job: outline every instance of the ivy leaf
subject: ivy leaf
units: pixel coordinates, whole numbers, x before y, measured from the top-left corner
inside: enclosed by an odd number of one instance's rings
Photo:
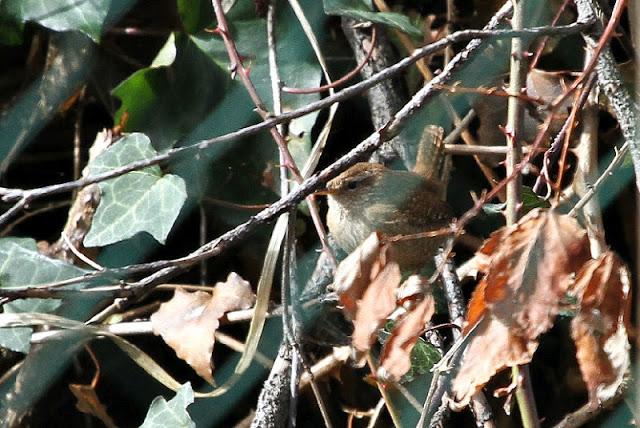
[[[324,0],[324,9],[327,14],[343,16],[359,20],[370,21],[396,28],[414,37],[421,38],[423,35],[421,30],[413,24],[407,16],[398,13],[388,12],[374,12],[369,2],[362,0]]]
[[[532,210],[538,208],[550,208],[551,206],[549,202],[535,193],[531,187],[523,186],[521,195],[522,201],[522,214],[526,214]],[[488,215],[504,215],[504,211],[506,208],[506,203],[485,203],[482,208],[483,212]]]
[[[123,102],[116,113],[115,122],[120,122],[124,113],[128,115],[125,126],[126,131],[142,131],[149,136],[157,149],[164,149],[171,146],[181,137],[190,131],[207,116],[210,112],[222,99],[230,83],[228,72],[213,62],[195,45],[190,37],[182,34],[172,34],[154,60],[151,66],[137,71],[116,87],[111,93]]]
[[[194,399],[193,391],[189,382],[187,382],[178,390],[174,398],[167,402],[161,395],[153,399],[143,423],[139,428],[194,428],[196,425],[186,410],[189,405],[193,403]]]
[[[18,22],[32,21],[55,31],[64,31],[77,30],[89,36],[94,42],[98,42],[106,19],[108,15],[112,0],[104,0],[100,1],[92,0],[79,1],[75,0],[5,0],[2,4],[2,14],[11,17]]]
[[[414,381],[419,376],[429,373],[432,368],[442,357],[442,353],[434,346],[426,341],[420,336],[412,349],[410,354],[411,368],[399,381],[401,384]],[[385,345],[391,336],[391,333],[395,326],[395,323],[390,321],[386,324],[385,328],[378,332],[378,340],[380,344]]]
[[[88,272],[65,262],[47,257],[39,253],[35,240],[28,238],[6,238],[0,240],[0,286],[4,288],[11,288],[29,285],[37,285],[66,279],[83,275]],[[35,312],[48,313],[52,312],[60,306],[61,302],[57,299],[31,299],[21,299],[8,303],[3,306],[5,312],[10,313]],[[0,329],[0,345],[17,352],[28,352],[30,344],[31,328],[27,327],[10,328]]]
[[[551,206],[549,202],[534,192],[532,188],[523,185],[522,190],[522,194],[523,214],[525,214],[532,210],[536,208],[550,208]]]
[[[204,29],[206,27],[212,22],[214,16],[214,12],[212,4],[210,0],[177,0],[177,9],[184,27],[188,33],[193,34]]]
[[[86,247],[103,246],[130,238],[140,232],[149,232],[159,243],[164,243],[187,197],[185,184],[182,178],[171,174],[163,174],[158,166],[152,166],[142,170],[134,171],[99,184],[101,191],[101,200],[94,217],[92,226],[84,241]],[[152,157],[156,154],[146,134],[134,133],[126,136],[110,147],[88,165],[89,176],[103,173],[132,162]]]

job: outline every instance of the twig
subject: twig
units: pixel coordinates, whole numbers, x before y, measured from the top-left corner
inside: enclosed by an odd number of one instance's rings
[[[61,237],[64,242],[69,248],[72,253],[79,259],[94,269],[100,271],[104,271],[105,268],[89,258],[79,251],[71,241],[64,231],[61,233]]]
[[[31,210],[26,211],[19,217],[5,227],[0,233],[0,237],[8,236],[16,226],[34,216],[45,213],[49,211],[65,207],[71,204],[71,202],[67,200],[68,201],[54,202],[50,203],[44,206]]]
[[[612,15],[598,42],[595,46],[592,61],[596,69],[599,89],[607,97],[619,123],[625,142],[629,142],[636,180],[636,186],[640,191],[640,143],[638,139],[638,115],[637,106],[629,92],[622,83],[622,78],[610,49],[606,44],[612,35],[620,20],[624,8],[627,0],[618,0],[613,8]],[[595,14],[593,3],[589,0],[576,0],[578,11],[581,16],[589,17]],[[596,40],[585,34],[587,44],[594,46]]]
[[[370,416],[370,420],[367,426],[367,428],[375,428],[377,425],[378,419],[379,419],[383,409],[384,409],[385,403],[384,399],[380,399],[377,404],[372,415]]]
[[[385,26],[378,26],[375,33],[376,39],[375,46],[373,42],[373,33],[368,29],[372,26],[358,25],[360,23],[352,18],[342,17],[341,22],[342,31],[353,53],[355,61],[366,65],[360,70],[361,78],[365,80],[377,73],[384,70],[397,61],[397,52],[394,50],[387,34],[388,30]],[[409,96],[401,78],[397,76],[373,87],[365,94],[373,129],[378,129],[384,126],[406,102]],[[412,156],[409,149],[409,142],[404,136],[399,135],[384,144],[370,156],[369,161],[388,165],[399,160],[409,169],[411,165],[410,160]],[[369,60],[365,61],[369,52],[369,45],[373,54]]]
[[[224,333],[220,331],[215,331],[214,335],[216,342],[226,346],[234,351],[239,353],[243,353],[245,349],[245,344],[231,336]],[[262,353],[257,350],[254,355],[254,360],[265,368],[269,369],[274,365],[274,361],[269,358]]]
[[[207,242],[208,230],[207,212],[203,205],[202,201],[199,201],[198,206],[199,221],[198,236],[198,241],[200,246],[205,244]],[[200,262],[199,270],[200,268],[200,285],[206,285],[208,282],[208,269],[207,262],[208,261],[204,260]]]
[[[506,134],[507,138],[507,144],[510,149],[506,158],[506,171],[508,176],[513,175],[522,159],[521,138],[523,134],[524,116],[524,107],[520,99],[511,96],[508,101],[508,113]],[[512,376],[517,383],[516,391],[515,393],[523,426],[527,428],[539,427],[539,419],[537,414],[536,405],[527,365],[512,367]],[[526,75],[528,69],[525,54],[526,45],[522,38],[513,38],[511,42],[510,75],[509,80],[509,92],[513,94],[519,93],[526,89]],[[507,195],[505,216],[507,225],[516,224],[520,216],[520,210],[522,202],[522,176],[518,174],[507,185]],[[518,30],[524,27],[524,0],[513,0],[513,11],[511,23],[513,29]]]
[[[101,326],[102,329],[117,336],[144,335],[155,334],[153,330],[153,323],[150,321],[143,321],[139,322],[128,322]],[[236,339],[219,331],[215,331],[214,335],[217,342],[226,346],[239,353],[243,352],[244,344]],[[33,344],[40,344],[54,339],[68,330],[56,329],[53,330],[36,332],[32,334],[30,342]],[[257,362],[268,369],[273,365],[273,361],[258,351],[255,356]]]
[[[475,146],[455,144],[444,144],[444,153],[448,155],[471,155],[475,156],[492,155],[505,155],[509,152],[509,148],[506,146],[487,146],[479,145]],[[532,151],[530,147],[523,147],[523,153],[528,153]]]
[[[466,145],[477,145],[477,143],[471,134],[467,129],[467,125],[462,125],[463,121],[459,116],[456,110],[448,98],[442,94],[439,99],[444,109],[455,125],[456,129],[460,130],[459,136]],[[473,158],[492,188],[498,180],[495,172],[484,163],[477,157]],[[511,3],[507,2],[494,16],[491,23],[484,28],[491,29],[496,27],[499,21],[506,17],[511,11]],[[404,33],[398,30],[394,30],[394,33],[401,43],[409,53],[415,50],[415,46],[412,40]],[[451,33],[452,22],[451,18],[455,16],[455,6],[451,0],[447,0],[447,19],[445,36]],[[434,77],[427,65],[425,60],[416,62],[416,66],[422,75],[425,81],[429,81]],[[376,7],[383,12],[392,12],[384,0],[375,0]],[[453,51],[450,44],[445,50],[445,66],[451,61]],[[501,191],[498,196],[501,201],[505,200]],[[467,115],[467,117],[474,114],[472,109]]]
[[[590,199],[594,196],[605,181],[612,176],[614,172],[623,162],[626,156],[629,152],[629,142],[625,142],[619,149],[616,149],[616,154],[610,163],[597,180],[589,187],[587,191],[570,211],[568,215],[576,217]]]
[[[543,156],[543,165],[540,173],[533,187],[534,192],[541,194],[543,185],[551,186],[552,181],[549,177],[551,165],[555,164],[561,154],[564,143],[565,144],[567,136],[573,123],[572,118],[576,113],[584,104],[587,100],[591,88],[595,80],[595,76],[594,75],[585,83],[585,87],[590,89],[581,91],[577,100],[572,107],[572,111],[565,121],[561,129],[555,137],[553,142]]]
[[[604,51],[615,32],[615,29],[619,23],[624,9],[626,5],[627,0],[617,0],[613,10],[609,21],[596,45],[593,50],[593,55],[589,63],[585,66],[582,74],[575,80],[567,91],[551,103],[555,106],[562,104],[570,94],[574,91],[588,78],[599,63],[601,54]],[[595,18],[594,8],[591,0],[574,0],[578,10],[578,21],[587,20],[594,22],[598,22]]]
[[[538,47],[529,65],[529,70],[534,70],[538,62],[544,51],[544,49],[549,38],[545,36],[539,43]],[[554,17],[551,22],[552,26],[556,25],[562,14],[568,5],[572,0],[564,0],[558,9]]]
[[[76,115],[74,123],[73,153],[73,176],[74,180],[80,179],[81,173],[81,157],[82,135],[82,126],[84,111],[84,100],[86,88],[85,84],[80,90],[80,95],[79,93],[76,109]]]
[[[351,349],[349,346],[335,347],[331,354],[318,361],[311,367],[309,372],[303,373],[300,380],[300,388],[304,389],[309,386],[312,378],[315,379],[326,376],[330,373],[346,363],[349,359],[351,354]]]
[[[256,107],[256,110],[263,120],[267,120],[271,115],[264,104],[256,90],[249,76],[249,72],[244,66],[236,47],[235,42],[231,36],[226,18],[221,4],[221,0],[212,0],[213,6],[218,25],[215,31],[221,35],[231,63],[231,69],[239,75],[241,80],[251,99]],[[302,183],[304,179],[299,170],[278,127],[271,127],[269,130],[278,147],[280,155],[280,162],[282,166],[287,168],[292,174],[297,183]],[[313,195],[308,195],[307,200],[310,214],[324,250],[334,259],[331,249],[328,244],[326,231]],[[279,84],[279,77],[274,84]],[[281,112],[276,111],[276,114]]]
[[[464,299],[457,275],[452,260],[445,260],[441,251],[436,257],[436,264],[444,264],[441,274],[444,286],[444,292],[447,303],[450,318],[452,323],[460,328],[463,326],[465,311]],[[476,419],[476,426],[487,428],[494,428],[495,424],[493,420],[493,412],[487,400],[481,390],[472,396],[471,408]],[[462,335],[460,329],[453,329],[453,337],[455,341],[460,340]]]
[[[518,97],[513,96],[508,99],[508,114],[506,132],[508,152],[506,158],[506,169],[507,175],[512,175],[516,166],[522,160],[521,139],[523,133],[524,107]],[[527,68],[525,56],[525,41],[521,38],[512,38],[511,43],[510,74],[509,81],[509,94],[520,94],[526,86],[526,76]],[[515,224],[518,220],[521,201],[521,189],[522,183],[521,176],[517,176],[507,184],[506,191],[507,195],[506,218],[508,225]],[[524,24],[524,9],[523,0],[513,0],[514,7],[511,23],[513,29],[520,30]]]
[[[581,119],[582,129],[576,150],[577,154],[577,165],[573,184],[576,194],[581,197],[588,191],[590,184],[598,177],[598,141],[599,119],[598,94],[597,90],[591,89],[588,97],[585,105],[581,110]],[[596,259],[605,251],[606,245],[604,235],[604,229],[599,202],[592,199],[584,206],[583,213],[587,234],[589,239],[592,259]],[[585,54],[585,60],[588,64],[593,51],[588,47]]]
[[[287,426],[288,412],[290,397],[288,386],[290,382],[291,368],[291,348],[283,343],[279,351],[275,362],[272,367],[268,377],[260,393],[256,407],[256,412],[250,427],[260,428],[258,427],[283,427]]]
[[[582,426],[599,415],[604,411],[611,408],[623,399],[628,389],[628,382],[623,382],[612,397],[598,406],[594,406],[587,404],[575,411],[565,416],[561,422],[554,426],[554,428],[577,428]]]
[[[339,79],[321,86],[314,88],[281,87],[283,92],[294,94],[310,94],[323,92],[333,88],[338,88],[356,76],[365,66],[371,58],[377,42],[377,31],[375,26],[373,26],[371,38],[370,47],[365,57],[360,64],[359,64],[352,70]]]
[[[209,197],[204,197],[203,202],[222,207],[241,210],[261,210],[267,208],[270,204],[241,204],[223,200],[213,198]]]

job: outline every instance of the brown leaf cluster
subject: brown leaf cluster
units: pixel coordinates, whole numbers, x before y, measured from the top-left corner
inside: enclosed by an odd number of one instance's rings
[[[381,369],[378,374],[384,381],[396,381],[410,369],[410,353],[417,340],[434,313],[434,301],[430,294],[424,295],[424,284],[416,276],[408,278],[402,288],[412,290],[399,299],[398,292],[400,288],[401,274],[399,266],[394,256],[393,248],[382,242],[380,234],[373,233],[339,265],[335,275],[334,288],[339,296],[345,314],[353,320],[354,328],[352,336],[352,345],[356,353],[356,358],[360,359],[376,340],[376,334],[400,304],[405,303],[409,308],[396,324],[386,344],[381,357]]]
[[[459,408],[467,405],[472,395],[486,384],[492,376],[502,369],[530,362],[537,347],[539,336],[550,329],[567,293],[576,294],[582,302],[580,312],[574,321],[573,333],[578,351],[578,360],[593,400],[604,385],[612,385],[614,379],[620,379],[626,367],[623,361],[613,362],[614,357],[605,350],[608,344],[617,340],[615,356],[627,355],[626,348],[620,344],[627,341],[623,323],[625,308],[628,302],[628,279],[625,286],[624,267],[612,253],[606,253],[601,259],[591,260],[586,232],[569,216],[537,209],[531,212],[516,225],[500,229],[489,238],[479,251],[479,271],[484,274],[470,301],[464,332],[470,338],[453,385],[454,407]]]
[[[203,378],[209,382],[213,382],[211,358],[214,344],[214,334],[218,327],[220,318],[230,311],[250,308],[254,304],[255,296],[248,282],[235,273],[231,272],[225,282],[219,282],[213,288],[211,293],[200,291],[191,293],[176,288],[173,298],[162,305],[151,317],[154,334],[161,336],[165,342],[176,352],[177,356],[185,361]]]

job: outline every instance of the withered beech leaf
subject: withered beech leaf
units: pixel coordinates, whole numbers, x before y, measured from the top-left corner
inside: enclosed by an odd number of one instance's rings
[[[357,302],[361,299],[362,295],[371,282],[373,273],[377,274],[380,269],[380,265],[385,263],[386,255],[390,254],[391,250],[388,246],[384,246],[378,233],[372,233],[362,244],[340,263],[336,271],[334,279],[333,288],[339,296],[341,305],[342,305],[346,314],[353,318],[357,309]],[[371,272],[375,269],[377,272]]]
[[[354,329],[352,340],[353,346],[358,353],[366,352],[375,340],[376,333],[396,307],[396,291],[400,283],[401,277],[399,265],[393,258],[393,250],[387,245],[382,243],[380,237],[377,233],[373,233],[339,265],[335,277],[334,286],[346,315],[354,321]]]
[[[187,292],[176,288],[173,298],[162,305],[151,317],[154,334],[161,336],[165,342],[176,352],[177,356],[185,361],[203,378],[209,382],[213,382],[211,359],[214,343],[214,334],[219,326],[219,320],[226,312],[250,308],[254,303],[255,297],[248,282],[243,280],[238,274],[231,272],[225,282],[219,282],[213,288],[211,293],[201,291]]]
[[[483,267],[485,275],[469,304],[469,312],[465,330],[467,335],[476,324],[480,323],[474,331],[462,360],[459,372],[454,380],[453,387],[454,397],[460,406],[466,405],[473,393],[483,386],[496,372],[504,368],[529,362],[538,344],[537,338],[551,327],[559,309],[559,303],[572,283],[572,276],[589,258],[589,246],[586,233],[573,218],[550,211],[534,209],[515,225],[503,228],[496,232],[481,249],[491,260]]]
[[[472,337],[465,351],[460,368],[454,380],[452,389],[454,401],[450,402],[450,407],[457,411],[467,406],[471,397],[498,372],[508,367],[529,363],[538,345],[537,341],[528,340],[519,335],[513,333],[506,324],[490,315],[488,315],[480,320],[476,328],[471,333]]]
[[[431,319],[435,310],[435,304],[432,294],[427,294],[423,299],[412,308],[394,327],[389,338],[386,343],[381,356],[379,369],[377,375],[380,380],[385,381],[397,382],[411,367],[411,352],[419,337],[426,325]]]
[[[590,260],[579,273],[576,279],[576,290],[581,297],[580,312],[571,322],[572,336],[576,345],[577,359],[588,390],[591,404],[597,405],[613,396],[620,385],[629,366],[629,342],[625,324],[628,314],[630,286],[630,275],[623,262],[611,251],[603,253],[597,260]]]

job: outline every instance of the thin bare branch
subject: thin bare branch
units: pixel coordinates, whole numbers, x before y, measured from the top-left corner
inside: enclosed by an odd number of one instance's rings
[[[348,99],[365,91],[383,81],[399,73],[423,57],[443,49],[449,45],[469,40],[478,40],[551,35],[560,36],[578,33],[587,29],[592,25],[592,21],[580,21],[565,26],[549,27],[536,27],[519,31],[505,30],[465,30],[457,32],[419,49],[392,66],[376,74],[333,95],[278,116],[267,119],[260,123],[220,136],[204,140],[192,145],[174,148],[151,158],[134,162],[101,174],[63,183],[31,189],[16,189],[0,187],[0,195],[5,202],[16,202],[11,208],[0,216],[0,226],[5,224],[26,206],[35,200],[55,194],[63,193],[123,175],[129,172],[160,164],[179,157],[191,155],[193,151],[204,150],[215,144],[231,141],[269,129],[277,125],[328,107],[335,103]]]

